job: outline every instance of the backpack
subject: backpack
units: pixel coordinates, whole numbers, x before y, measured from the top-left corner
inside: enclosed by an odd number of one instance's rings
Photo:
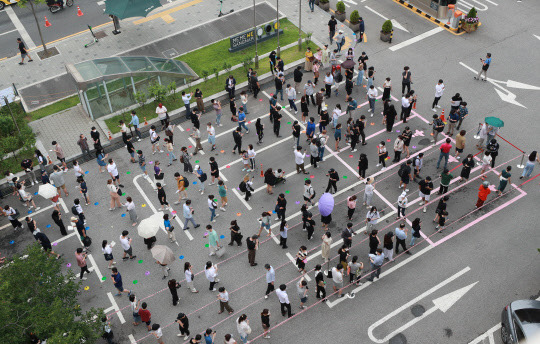
[[[184,163],[184,159],[182,154],[180,157],[180,162],[183,163]]]
[[[437,129],[435,129],[439,132],[442,132],[444,130],[445,124],[445,123],[441,121],[443,120],[437,119],[437,126],[436,124]]]
[[[189,183],[188,179],[184,176],[182,176],[184,183],[184,187],[187,188],[189,187]]]
[[[418,158],[414,158],[412,162],[412,166],[415,167],[417,166],[417,162]]]
[[[243,180],[239,185],[239,187],[240,191],[245,192],[247,192],[248,191],[246,183]]]
[[[400,165],[400,169],[398,170],[398,174],[401,178],[402,177],[406,166],[406,163],[403,163]]]
[[[199,179],[201,182],[205,182],[207,179],[207,174],[203,172],[199,178]]]
[[[343,75],[341,73],[337,73],[334,78],[337,83],[340,83],[343,79]]]
[[[73,205],[71,209],[71,210],[73,214],[74,215],[78,216],[79,215],[79,211],[78,213],[76,205]]]
[[[316,139],[315,137],[315,143],[317,147],[321,147],[322,145],[320,138],[321,137],[317,137]]]

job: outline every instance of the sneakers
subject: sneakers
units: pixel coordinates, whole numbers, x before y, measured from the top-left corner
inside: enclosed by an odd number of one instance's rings
[[[432,107],[432,111],[437,112],[437,109],[433,108]]]
[[[425,206],[423,209],[424,214],[425,213],[427,212],[427,208]]]
[[[265,295],[264,298],[267,299],[268,299],[268,295]]]
[[[226,211],[226,209],[222,207],[219,208],[219,209],[224,212]]]
[[[441,106],[437,105],[436,104],[436,108],[441,108]]]
[[[382,165],[380,163],[375,166],[378,167]]]
[[[216,213],[215,217],[219,217],[221,215],[217,214]]]

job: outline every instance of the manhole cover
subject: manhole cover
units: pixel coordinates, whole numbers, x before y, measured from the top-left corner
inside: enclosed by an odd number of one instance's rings
[[[389,340],[389,344],[406,344],[407,342],[406,337],[402,334],[400,333],[396,335]]]
[[[430,145],[431,143],[431,139],[427,138],[422,138],[424,139],[419,140],[418,144],[420,145],[427,146],[425,145]]]
[[[107,37],[107,33],[104,31],[99,31],[95,33],[95,35],[97,39],[101,39]]]
[[[411,310],[412,314],[416,317],[419,317],[425,313],[425,308],[421,305],[416,305],[411,308]]]
[[[163,55],[168,58],[172,58],[176,56],[178,56],[178,52],[173,48],[166,50],[162,52]]]

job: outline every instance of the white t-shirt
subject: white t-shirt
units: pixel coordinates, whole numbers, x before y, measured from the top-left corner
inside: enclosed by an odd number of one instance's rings
[[[189,270],[185,270],[185,278],[188,283],[191,282],[192,282],[192,275],[193,275],[191,271],[188,269]]]
[[[248,150],[247,153],[248,153],[248,157],[252,159],[255,158],[256,154],[257,153],[253,150]]]
[[[158,118],[161,120],[166,118],[167,108],[164,106],[163,105],[160,109],[159,105],[156,109],[156,114],[158,114]]]
[[[214,282],[217,275],[217,274],[216,270],[214,266],[211,267],[205,270],[205,273],[206,277],[210,282]]]
[[[130,246],[129,239],[128,237],[123,238],[125,237],[120,236],[120,241],[121,245],[124,250],[129,250]]]
[[[161,327],[154,331],[155,335],[156,333],[157,338],[161,338],[163,334],[162,335],[162,331]]]
[[[116,164],[113,162],[112,164],[108,164],[107,167],[108,172],[112,174],[112,176],[116,177],[119,174],[117,168]]]
[[[78,165],[74,165],[75,176],[77,177],[82,176],[82,170],[80,166]]]
[[[209,136],[215,136],[215,129],[214,127],[210,127],[208,128],[207,126],[207,129]]]
[[[376,98],[378,96],[378,92],[376,88],[370,88],[367,93],[369,98]]]
[[[214,204],[217,208],[217,203],[212,200],[213,199],[208,199],[208,207],[211,209],[215,209]]]
[[[112,249],[110,245],[108,244],[104,247],[106,248],[102,248],[103,255],[104,254],[110,254],[112,253]]]
[[[492,160],[492,159],[491,155],[484,155],[483,160],[482,158],[483,164],[484,165],[490,165]]]
[[[332,267],[332,276],[333,282],[338,283],[342,283],[343,281],[343,274],[334,267],[333,269]]]
[[[295,163],[299,165],[304,163],[304,159],[306,154],[297,150],[294,151],[295,157]]]
[[[443,95],[444,89],[444,85],[442,82],[441,84],[437,84],[435,87],[435,97],[441,97]]]
[[[158,135],[156,131],[152,129],[149,130],[150,136],[150,138],[152,142],[155,142],[156,138],[157,140]]]
[[[283,291],[279,289],[277,290],[276,291],[276,295],[278,296],[280,304],[281,303],[289,304],[289,299],[286,291]]]
[[[401,104],[402,102],[402,107],[407,108],[409,107],[410,103],[408,98],[404,97],[402,97]]]

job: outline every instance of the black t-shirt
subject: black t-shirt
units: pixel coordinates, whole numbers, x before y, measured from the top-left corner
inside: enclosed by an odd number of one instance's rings
[[[202,91],[198,90],[200,91],[196,91],[194,94],[194,96],[195,98],[202,97]]]
[[[424,180],[423,180],[419,182],[420,190],[423,194],[428,195],[429,195],[431,191],[433,188],[433,183],[431,182],[427,182]],[[430,189],[427,188],[429,187]]]
[[[339,181],[339,176],[337,172],[335,170],[333,173],[332,171],[329,175],[329,178],[334,179],[335,179],[336,182]]]
[[[126,143],[128,152],[130,153],[135,152],[135,149],[132,142],[131,141],[127,141]]]
[[[335,29],[337,25],[337,21],[336,19],[333,19],[329,20],[328,24],[329,28],[331,31],[335,31]]]
[[[242,141],[242,137],[240,133],[238,131],[234,131],[233,134],[233,138],[235,143],[241,142]]]
[[[210,165],[211,173],[217,174],[218,173],[219,173],[218,165],[217,162],[213,161],[215,162],[210,162],[209,165]],[[215,172],[212,172],[213,171]]]
[[[269,58],[274,65],[275,67],[276,61],[276,51],[275,53],[274,51],[270,53]]]
[[[23,161],[22,159],[21,166],[25,169],[34,169],[30,166],[32,165],[32,161],[29,159],[24,159]]]
[[[157,193],[158,195],[158,199],[160,199],[161,200],[166,198],[166,194],[164,189],[163,188],[159,188]]]
[[[40,232],[35,235],[36,240],[39,240],[40,242],[40,243],[45,250],[50,249],[51,249],[51,243],[47,236],[43,233]]]
[[[269,315],[261,315],[261,320],[262,324],[263,324],[268,327],[270,327],[270,322]]]
[[[284,199],[278,198],[277,202],[278,208],[281,208],[286,209],[286,205],[287,203],[286,199]]]
[[[282,114],[280,112],[276,111],[274,111],[274,116],[273,114],[274,120],[274,125],[278,125],[280,124],[279,120],[282,118]]]
[[[358,62],[362,62],[363,64],[363,69],[366,70],[367,70],[367,66],[366,61],[370,60],[369,59],[367,55],[364,55],[359,57]]]
[[[316,281],[318,285],[320,281],[324,281],[324,275],[322,271],[318,271],[315,277],[315,281]]]
[[[277,63],[277,68],[279,71],[283,71],[284,69],[284,64],[283,60],[279,60]]]
[[[184,328],[190,327],[189,326],[189,321],[186,315],[182,313],[179,313],[177,317],[177,320],[180,320],[183,324]]]
[[[283,86],[283,82],[282,81],[279,77],[275,77],[274,82],[275,80],[275,86],[276,90],[282,90]]]
[[[402,178],[407,179],[409,178],[409,174],[411,173],[411,167],[409,165],[405,164],[402,169]]]
[[[324,111],[325,112],[321,112],[320,117],[321,117],[321,121],[323,125],[327,125],[329,120],[329,116],[328,112]]]
[[[302,80],[303,74],[300,70],[296,69],[294,72],[294,81],[297,82],[301,82]]]
[[[258,82],[258,78],[256,76],[252,76],[251,79],[252,86],[256,86]]]
[[[20,42],[19,45],[19,49],[21,54],[27,54],[26,49],[25,51],[25,46],[23,42]]]
[[[255,241],[250,238],[249,237],[246,241],[247,245],[247,249],[250,250],[255,250],[256,245]]]
[[[306,223],[306,228],[311,229],[313,229],[316,223],[315,222],[312,218],[311,220],[307,220]]]
[[[293,125],[293,135],[294,137],[298,137],[300,136],[301,128],[299,124],[295,124],[297,125]]]
[[[301,111],[306,114],[309,113],[308,103],[306,102],[301,102]]]
[[[349,92],[349,90],[352,91],[353,87],[353,83],[351,79],[347,78],[346,81],[345,87]]]
[[[343,250],[340,248],[338,252],[340,259],[340,261],[345,261],[347,260],[348,252],[349,251]]]
[[[439,200],[439,202],[437,206],[437,211],[442,213],[442,211],[446,210],[447,206],[447,203],[443,201],[443,199]]]

